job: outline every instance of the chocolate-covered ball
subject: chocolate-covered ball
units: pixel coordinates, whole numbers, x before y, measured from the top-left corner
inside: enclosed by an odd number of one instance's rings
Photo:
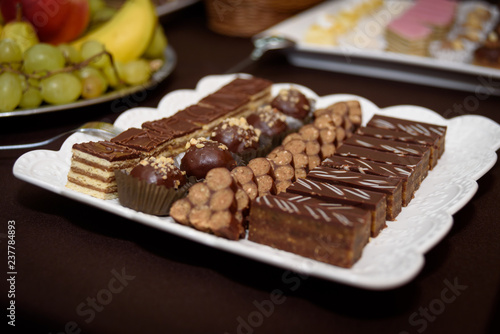
[[[257,109],[256,111],[247,117],[247,122],[255,128],[260,130],[262,134],[271,137],[278,135],[286,130],[287,128],[286,118],[284,114],[269,105],[267,105]]]
[[[227,146],[218,142],[201,137],[197,139],[192,139],[187,144],[187,150],[181,160],[181,164],[180,168],[187,173],[188,176],[194,176],[199,179],[205,178],[207,172],[216,167],[224,167],[230,170],[236,167],[236,163]]]
[[[138,165],[131,170],[130,175],[134,177],[152,184],[156,184],[160,186],[164,186],[168,188],[173,188],[177,189],[186,183],[186,173],[182,171],[176,166],[175,166],[172,158],[158,157],[150,157],[140,161]]]
[[[309,113],[311,109],[311,105],[309,99],[301,92],[297,89],[292,87],[288,89],[282,89],[274,99],[272,100],[271,105],[272,107],[277,109],[286,115],[299,119],[304,119]]]
[[[245,118],[228,118],[221,122],[212,132],[211,139],[223,144],[227,146],[229,150],[234,153],[242,153],[249,150],[256,149],[259,147],[259,142],[260,130],[256,130],[253,126],[249,125]]]

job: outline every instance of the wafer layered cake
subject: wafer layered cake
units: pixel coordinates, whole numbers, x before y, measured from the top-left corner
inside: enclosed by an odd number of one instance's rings
[[[73,144],[72,153],[71,165],[66,186],[67,188],[102,199],[112,199],[117,197],[117,186],[115,178],[115,170],[130,170],[139,163],[141,155],[138,151],[130,148],[107,141],[102,141],[98,142],[90,142]]]

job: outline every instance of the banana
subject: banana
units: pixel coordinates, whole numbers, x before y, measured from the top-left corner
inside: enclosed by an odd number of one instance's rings
[[[100,42],[105,46],[106,50],[110,52],[117,61],[125,63],[132,60],[137,59],[142,55],[148,46],[153,36],[158,18],[156,14],[155,8],[150,0],[128,0],[109,21],[92,31],[91,31],[72,43],[78,50],[84,42],[90,40],[96,40]]]

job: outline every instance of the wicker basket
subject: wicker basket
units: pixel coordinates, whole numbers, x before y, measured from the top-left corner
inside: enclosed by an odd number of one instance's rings
[[[218,33],[226,35],[244,37],[252,36],[291,16],[325,0],[204,0],[208,18],[208,24],[210,29]]]

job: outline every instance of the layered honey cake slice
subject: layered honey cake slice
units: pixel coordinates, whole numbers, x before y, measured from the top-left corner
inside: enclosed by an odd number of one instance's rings
[[[72,151],[71,166],[68,174],[66,187],[73,190],[101,199],[113,199],[118,197],[114,171],[119,169],[130,170],[140,162],[140,153],[133,149],[129,148],[107,141],[101,141],[99,142],[90,142],[73,144]]]

